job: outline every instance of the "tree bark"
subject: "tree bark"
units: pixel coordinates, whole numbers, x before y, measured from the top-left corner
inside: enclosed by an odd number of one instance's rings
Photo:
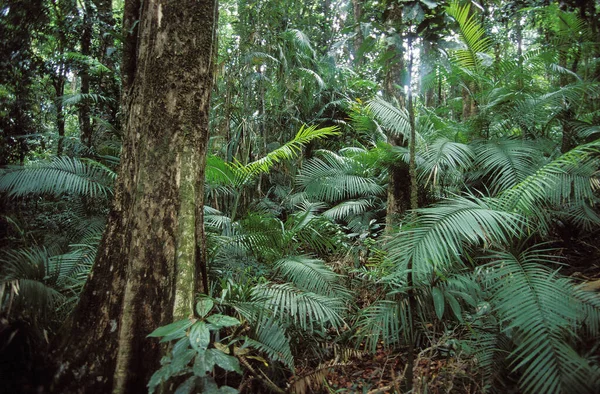
[[[386,99],[391,101],[395,100],[402,109],[405,105],[404,86],[402,75],[405,66],[403,48],[403,38],[402,9],[397,3],[391,3],[386,11],[386,22],[390,27],[393,32],[388,38],[388,44],[386,57],[388,60],[385,66],[384,95]],[[409,202],[409,196],[408,189],[409,185],[408,166],[403,162],[398,162],[389,168],[388,191],[388,197],[386,207],[386,232],[392,231],[394,225],[402,215],[406,212]],[[402,138],[390,136],[389,139],[390,144],[394,146],[406,146],[407,141]]]
[[[135,0],[126,2],[124,19],[125,53],[123,60],[124,80],[124,142],[114,203],[93,269],[72,317],[63,329],[62,340],[54,345],[54,358],[58,364],[51,391],[58,393],[143,393],[151,375],[158,368],[162,350],[156,340],[146,336],[159,326],[191,313],[194,292],[207,289],[203,220],[203,194],[205,155],[208,137],[208,114],[213,72],[213,48],[217,11],[215,0]],[[139,31],[137,38],[129,34],[137,18]]]
[[[89,98],[90,90],[90,84],[89,65],[86,59],[83,63],[79,73],[81,80],[81,87],[80,91],[82,98],[79,107],[79,119],[81,138],[82,143],[90,149],[92,146],[92,127],[90,119],[90,102]],[[81,54],[87,58],[91,55],[92,31],[92,8],[90,0],[84,0],[84,7],[83,26],[81,40]]]

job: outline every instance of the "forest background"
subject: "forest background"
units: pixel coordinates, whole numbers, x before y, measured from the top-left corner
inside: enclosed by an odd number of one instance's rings
[[[203,188],[186,189],[177,182],[179,197],[171,201],[179,218],[175,229],[185,235],[186,212],[202,211],[192,218],[204,224],[171,244],[175,268],[169,271],[158,263],[142,267],[149,276],[165,275],[167,297],[135,303],[119,300],[119,310],[88,321],[83,337],[95,340],[92,331],[121,332],[125,314],[147,313],[148,321],[129,333],[130,351],[110,336],[106,349],[119,355],[107,362],[110,378],[92,371],[93,360],[57,346],[69,335],[62,323],[83,320],[76,306],[83,291],[96,292],[89,277],[94,261],[109,249],[101,241],[114,198],[126,186],[115,186],[119,165],[129,153],[127,139],[131,124],[127,95],[134,92],[127,61],[131,36],[144,37],[143,18],[128,18],[139,3],[103,0],[6,0],[0,4],[0,208],[0,356],[2,378],[14,393],[63,387],[54,370],[76,362],[86,366],[65,392],[133,392],[130,379],[119,374],[119,360],[134,359],[125,370],[153,391],[201,392],[453,392],[594,393],[600,389],[600,300],[599,233],[600,65],[599,4],[593,1],[491,1],[483,2],[326,0],[322,1],[221,0],[215,40],[210,22],[198,35],[215,44],[199,58],[215,76],[196,90],[212,91],[209,113],[197,118],[207,126],[206,157],[178,148],[191,158],[194,177],[204,171]],[[145,175],[151,178],[172,159],[155,138],[145,149],[153,155]],[[154,282],[126,277],[136,266],[126,262],[116,270],[129,284],[152,287]],[[173,64],[164,72],[188,87],[184,64]],[[178,263],[188,256],[200,262],[189,277]],[[148,234],[169,230],[173,224],[148,221]],[[183,18],[194,13],[182,1],[175,8]],[[107,272],[91,271],[108,285],[113,281]],[[180,163],[172,172],[184,175],[187,167]]]

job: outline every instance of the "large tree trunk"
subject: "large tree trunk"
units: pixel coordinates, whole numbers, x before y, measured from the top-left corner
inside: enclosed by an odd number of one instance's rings
[[[114,204],[95,264],[70,322],[66,325],[62,342],[56,345],[54,354],[59,366],[51,389],[58,393],[143,393],[151,375],[159,366],[162,349],[155,340],[145,337],[159,326],[191,313],[194,293],[206,287],[206,270],[202,208],[205,154],[208,135],[208,113],[213,71],[213,46],[217,11],[215,0],[134,0],[126,2],[124,20],[126,43],[122,69],[124,73],[124,143]],[[139,17],[138,38],[127,33],[135,24]]]

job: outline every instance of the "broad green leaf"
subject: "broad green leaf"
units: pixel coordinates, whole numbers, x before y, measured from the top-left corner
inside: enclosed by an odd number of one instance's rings
[[[201,377],[206,376],[206,373],[212,371],[215,363],[214,358],[212,353],[208,351],[202,351],[197,354],[193,367],[193,372],[196,376]]]
[[[439,288],[435,287],[432,290],[432,292],[434,307],[438,319],[442,319],[444,313],[445,305],[444,294]]]
[[[208,297],[204,297],[199,299],[196,305],[196,310],[199,316],[202,318],[206,317],[206,316],[212,309],[214,305],[214,301]]]
[[[225,394],[238,394],[239,392],[238,390],[232,387],[228,386],[222,386],[221,388],[220,386],[219,392]]]
[[[197,354],[195,350],[191,349],[187,349],[176,357],[173,357],[171,364],[172,374],[174,375],[180,372],[185,370],[188,366],[189,363],[196,354]]]
[[[183,332],[193,324],[194,324],[195,320],[189,319],[183,319],[167,325],[158,328],[148,335],[148,337],[162,337],[166,336],[183,331]]]
[[[218,394],[221,392],[220,391],[216,383],[213,378],[209,376],[203,379],[203,386],[202,393],[205,394]]]
[[[149,394],[153,394],[157,386],[166,381],[173,375],[173,371],[170,364],[162,367],[153,374],[148,384]]]
[[[219,314],[215,314],[217,315],[212,315],[207,318],[207,321],[211,323],[218,329],[226,327],[230,327],[240,325],[241,323],[239,320],[233,317]]]
[[[191,394],[196,385],[196,381],[197,377],[193,376],[189,378],[179,386],[176,390],[174,394]]]
[[[191,345],[196,351],[201,352],[206,350],[210,342],[210,332],[205,322],[199,321],[194,324],[190,330],[189,340]]]
[[[186,336],[182,338],[174,345],[172,352],[173,357],[177,357],[189,348],[190,342],[189,337]]]
[[[229,371],[233,371],[237,372],[241,374],[242,372],[239,364],[239,360],[235,357],[227,355],[221,351],[216,349],[209,349],[206,353],[212,353],[216,364],[217,365],[225,370]]]
[[[452,294],[446,293],[446,298],[454,314],[461,323],[463,321],[462,316],[462,311],[460,305],[456,299]]]

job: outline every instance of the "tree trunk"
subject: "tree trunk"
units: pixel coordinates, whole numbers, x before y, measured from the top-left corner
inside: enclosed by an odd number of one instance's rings
[[[157,327],[192,313],[193,296],[197,290],[207,291],[203,220],[203,193],[205,154],[208,137],[208,109],[213,78],[213,47],[217,12],[215,0],[142,1],[126,1],[124,20],[125,52],[123,60],[124,82],[124,142],[114,203],[94,266],[74,314],[63,330],[62,343],[55,344],[54,358],[58,363],[52,389],[55,393],[143,393],[151,375],[159,366],[162,349],[156,340],[145,337]],[[127,32],[139,18],[137,39]]]
[[[81,137],[81,142],[90,149],[92,146],[92,126],[90,120],[90,103],[89,99],[90,89],[90,84],[89,65],[87,59],[83,63],[79,74],[81,79],[81,87],[80,92],[82,96],[79,106],[79,121]],[[92,7],[89,0],[84,0],[84,6],[83,27],[81,39],[81,54],[87,58],[91,55],[92,29]]]
[[[404,107],[405,103],[404,90],[402,76],[404,69],[403,37],[402,32],[402,8],[393,2],[387,10],[386,22],[390,27],[393,32],[389,39],[386,56],[388,60],[385,65],[386,69],[384,84],[384,95],[387,100],[391,101],[395,100],[400,107]],[[388,196],[386,208],[386,231],[389,232],[393,229],[394,224],[398,222],[398,218],[406,212],[409,202],[409,196],[408,189],[409,185],[408,166],[403,162],[399,162],[389,168],[388,191]],[[406,146],[406,140],[398,137],[390,136],[389,139],[390,144],[396,146]]]
[[[355,36],[353,42],[353,47],[354,53],[353,52],[354,67],[360,67],[363,63],[363,56],[359,56],[364,40],[361,27],[362,16],[363,12],[362,7],[362,0],[352,0],[353,13],[355,26],[354,29]]]

